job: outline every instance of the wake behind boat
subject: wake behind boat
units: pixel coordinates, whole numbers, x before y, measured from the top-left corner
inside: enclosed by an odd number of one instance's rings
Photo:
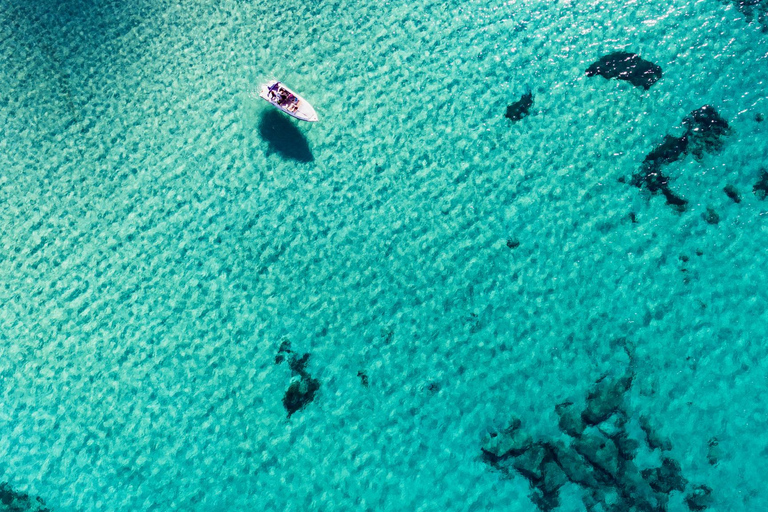
[[[262,86],[259,96],[287,114],[297,119],[310,122],[314,122],[318,121],[318,117],[313,107],[304,99],[292,91],[279,81],[271,81]]]

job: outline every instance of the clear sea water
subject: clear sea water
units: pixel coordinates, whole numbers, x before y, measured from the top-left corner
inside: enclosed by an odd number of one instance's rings
[[[484,437],[516,416],[534,436],[560,437],[554,405],[581,396],[618,361],[616,339],[624,337],[634,350],[635,380],[625,398],[628,411],[651,418],[690,482],[713,488],[711,511],[768,511],[768,359],[768,203],[751,192],[768,160],[768,104],[768,35],[730,3],[718,1],[305,1],[7,1],[0,10],[0,478],[18,491],[41,497],[52,511],[534,511],[527,480],[492,470],[479,456]],[[670,187],[691,202],[683,214],[618,178],[629,178],[665,133],[682,134],[681,119],[706,103],[714,106],[733,128],[721,151],[669,164]],[[587,65],[617,49],[634,52],[663,67],[664,77],[647,91],[622,81],[584,76]],[[322,384],[313,401],[288,418],[281,399],[295,375],[275,358],[284,339],[297,354],[311,353],[306,370]],[[284,81],[315,105],[320,123],[301,123],[285,117],[256,96],[259,85],[272,78]],[[505,108],[530,88],[535,99],[530,116],[514,124],[504,117]],[[585,511],[580,488],[570,484],[562,489],[560,510]],[[708,441],[719,439],[719,463],[708,463]],[[687,510],[681,493],[673,493],[669,510]],[[729,183],[742,193],[737,205],[722,190]],[[707,207],[718,212],[719,224],[705,222]]]

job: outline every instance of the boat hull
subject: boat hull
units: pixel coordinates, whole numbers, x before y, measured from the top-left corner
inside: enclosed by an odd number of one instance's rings
[[[260,97],[278,109],[290,116],[303,121],[312,122],[317,122],[318,118],[317,114],[313,107],[302,97],[278,81],[271,81],[262,86],[259,95]],[[285,97],[282,98],[277,92],[278,88],[282,92],[287,92],[289,100],[285,102]]]

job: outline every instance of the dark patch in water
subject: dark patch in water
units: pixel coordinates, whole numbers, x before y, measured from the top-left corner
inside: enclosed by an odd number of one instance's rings
[[[761,169],[761,174],[760,178],[757,183],[753,187],[753,192],[759,199],[764,200],[768,195],[768,173],[765,169]]]
[[[314,158],[306,138],[302,132],[296,127],[293,121],[285,115],[273,110],[269,110],[262,116],[259,126],[259,134],[269,145],[270,149],[284,157],[304,163],[312,162]]]
[[[704,510],[710,506],[713,501],[712,494],[713,490],[709,487],[705,485],[698,485],[686,496],[685,500],[686,504],[690,510],[695,512]]]
[[[729,184],[725,186],[723,190],[728,197],[736,203],[741,203],[741,197],[737,189],[733,185]]]
[[[702,160],[704,152],[714,153],[720,150],[724,144],[723,137],[732,131],[725,119],[721,117],[715,109],[711,105],[706,105],[693,111],[682,121],[682,125],[686,128],[685,136],[690,140],[688,151],[698,160]]]
[[[321,385],[317,379],[310,378],[302,379],[291,383],[283,399],[283,404],[290,418],[292,414],[302,409],[314,400],[315,394]]]
[[[667,165],[683,158],[688,154],[692,154],[697,160],[701,160],[705,152],[711,153],[720,150],[724,144],[723,137],[731,132],[729,125],[717,112],[712,106],[706,105],[693,111],[683,119],[682,124],[686,132],[680,137],[666,135],[661,143],[646,155],[639,171],[632,176],[631,184],[639,188],[645,187],[653,194],[662,193],[665,197],[668,204],[681,211],[685,209],[688,201],[674,193],[669,186],[669,177],[662,173],[662,168]]]
[[[300,358],[293,354],[289,361],[289,366],[293,374],[302,376],[306,375],[306,368],[310,355],[309,353],[306,353]]]
[[[520,242],[516,239],[508,239],[506,243],[507,247],[511,249],[512,249],[516,248],[520,246]]]
[[[670,494],[684,491],[689,482],[683,476],[680,464],[667,453],[672,447],[669,441],[658,435],[646,418],[635,419],[627,407],[625,397],[629,391],[634,378],[632,353],[624,346],[631,361],[624,372],[605,375],[594,384],[580,407],[571,400],[557,405],[554,410],[559,418],[558,427],[565,436],[549,439],[536,439],[524,429],[519,419],[513,419],[505,430],[490,434],[483,443],[481,451],[482,460],[508,477],[518,474],[527,479],[532,489],[531,500],[540,511],[552,511],[560,505],[559,491],[564,484],[571,483],[583,488],[582,499],[587,510],[654,512],[667,510]],[[699,485],[694,487],[685,499],[691,510],[702,510],[710,505],[712,489]],[[647,453],[657,449],[662,451],[661,463],[657,466],[641,468],[635,460],[640,449]],[[642,432],[644,436],[634,437],[636,432]]]
[[[661,172],[662,167],[681,158],[686,152],[688,145],[688,137],[674,137],[666,134],[663,142],[649,153],[645,158],[641,167],[641,171],[635,174],[632,178],[631,184],[639,188],[644,186],[653,194],[661,193],[665,196],[667,203],[680,210],[685,208],[687,201],[673,192],[668,186],[669,178]]]
[[[719,223],[720,217],[718,213],[711,207],[707,207],[706,212],[702,214],[702,218],[709,224],[715,225]]]
[[[296,412],[302,409],[314,400],[316,393],[320,387],[320,382],[310,376],[306,369],[309,360],[310,354],[306,352],[303,356],[299,357],[290,349],[290,341],[286,340],[282,342],[275,360],[276,364],[285,361],[285,354],[289,354],[288,364],[294,377],[298,376],[299,380],[294,380],[289,386],[282,400],[289,418]]]
[[[710,465],[714,466],[718,464],[720,459],[722,456],[722,450],[719,446],[719,442],[717,437],[711,437],[708,442],[707,459]]]
[[[14,491],[6,481],[0,484],[0,501],[4,505],[3,510],[9,512],[51,512],[45,505],[44,501],[39,497],[34,497],[27,494]]]
[[[678,160],[687,152],[689,140],[687,136],[677,137],[666,135],[662,143],[656,147],[649,153],[646,156],[643,163],[656,167],[660,167],[669,164]]]
[[[676,460],[666,457],[662,461],[662,467],[644,469],[641,473],[642,477],[648,482],[652,489],[659,493],[669,494],[673,491],[677,491],[684,492],[687,481],[682,475],[681,466]]]
[[[522,95],[520,99],[512,104],[507,106],[505,117],[515,122],[529,115],[529,111],[533,103],[534,98],[531,91],[529,91]]]
[[[764,32],[768,32],[768,0],[730,0],[740,12],[744,15],[748,22],[757,21],[762,26],[761,29]]]
[[[606,79],[610,79],[614,78],[630,82],[634,87],[642,87],[647,90],[662,77],[662,71],[661,67],[649,61],[643,59],[637,54],[626,52],[615,52],[604,56],[587,68],[586,75],[590,77],[600,75]]]
[[[281,344],[279,348],[278,353],[275,358],[275,364],[279,364],[285,360],[285,354],[292,354],[291,345],[290,340],[284,340]]]

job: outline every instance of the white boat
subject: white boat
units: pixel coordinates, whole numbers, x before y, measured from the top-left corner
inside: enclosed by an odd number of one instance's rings
[[[310,122],[314,122],[318,121],[318,117],[313,107],[303,98],[278,81],[271,81],[261,87],[259,96],[277,108],[289,115],[297,119]]]

